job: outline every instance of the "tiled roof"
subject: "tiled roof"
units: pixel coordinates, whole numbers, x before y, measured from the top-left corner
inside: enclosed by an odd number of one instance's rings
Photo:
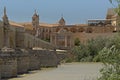
[[[11,23],[9,24],[15,27],[23,27],[24,29],[24,26],[19,24],[19,23],[14,22],[10,21],[9,23]]]

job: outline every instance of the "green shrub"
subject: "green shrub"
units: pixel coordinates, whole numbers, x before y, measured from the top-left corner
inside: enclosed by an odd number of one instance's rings
[[[101,62],[103,62],[104,66],[104,68],[102,68],[100,72],[101,72],[102,76],[97,80],[120,80],[120,50],[115,48],[115,46],[111,46],[113,47],[107,48],[105,47],[104,49],[100,51],[98,56]]]

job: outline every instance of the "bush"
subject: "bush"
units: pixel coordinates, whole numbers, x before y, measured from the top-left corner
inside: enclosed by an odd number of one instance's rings
[[[103,49],[106,45],[107,41],[109,41],[109,40],[107,37],[106,39],[104,38],[99,37],[99,38],[88,40],[86,44],[81,44],[81,42],[79,46],[75,46],[72,50],[73,55],[74,53],[74,58],[75,60],[80,62],[81,61],[85,61],[89,62],[94,61],[100,61],[98,58],[94,59],[98,54],[99,51]]]
[[[74,42],[75,47],[76,46],[79,46],[80,45],[80,41],[79,38],[76,38]]]
[[[101,72],[102,76],[97,80],[120,80],[120,50],[115,48],[115,46],[111,46],[113,47],[107,48],[105,47],[104,49],[100,51],[98,56],[101,62],[103,62],[104,66],[104,68],[102,68],[100,72]]]

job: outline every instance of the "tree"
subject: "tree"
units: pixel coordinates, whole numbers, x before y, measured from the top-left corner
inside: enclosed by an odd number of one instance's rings
[[[108,48],[105,47],[104,49],[100,51],[98,56],[99,56],[101,61],[102,61],[104,65],[104,69],[103,67],[100,72],[101,72],[102,76],[97,80],[120,80],[120,50],[119,49],[115,49],[117,48],[113,45],[112,47]]]
[[[80,45],[80,41],[79,38],[76,38],[74,42],[75,46],[79,46]]]
[[[115,10],[116,14],[117,12],[118,18],[117,23],[119,27],[120,25],[120,0],[109,0],[112,5],[114,6]]]

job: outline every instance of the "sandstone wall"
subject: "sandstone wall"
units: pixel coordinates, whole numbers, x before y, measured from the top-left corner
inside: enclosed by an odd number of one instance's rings
[[[0,57],[2,59],[2,63],[1,67],[2,65],[1,70],[1,77],[4,78],[8,78],[17,76],[17,59],[16,58],[10,57],[10,55],[5,56],[7,55]]]
[[[0,59],[0,80],[1,80],[1,76],[2,68],[2,63],[3,65],[2,59]]]
[[[29,69],[29,62],[30,64],[29,56],[28,52],[20,50],[21,49],[17,49],[16,51],[17,63],[17,72],[18,74],[27,73]]]
[[[28,48],[38,47],[48,49],[54,49],[54,46],[51,44],[47,42],[33,36],[27,33],[26,32],[24,40],[24,44],[25,46],[23,47]]]
[[[0,48],[2,48],[4,44],[3,41],[4,43],[4,37],[3,28],[0,24]]]
[[[17,76],[17,60],[14,54],[15,54],[14,50],[13,50],[9,48],[4,47],[4,49],[3,47],[0,51],[0,70],[1,78],[8,78]],[[9,51],[8,52],[8,50],[9,50]]]
[[[40,59],[38,55],[39,55],[39,52],[34,50],[30,50],[28,51],[29,53],[29,70],[39,70],[40,68]]]
[[[56,51],[44,50],[34,50],[30,49],[32,50],[28,49],[30,50],[20,49],[13,49],[7,48],[7,49],[11,51],[10,52],[8,50],[7,52],[5,47],[4,53],[1,49],[0,52],[0,79],[3,78],[9,78],[17,76],[17,74],[25,73],[29,71],[30,70],[38,70],[42,67],[57,67],[59,63],[60,60],[58,58],[58,54],[57,56]],[[13,50],[12,53],[11,50],[12,50]]]
[[[58,57],[55,51],[42,50],[40,51],[39,52],[40,63],[41,67],[57,67],[57,66],[59,63]]]

